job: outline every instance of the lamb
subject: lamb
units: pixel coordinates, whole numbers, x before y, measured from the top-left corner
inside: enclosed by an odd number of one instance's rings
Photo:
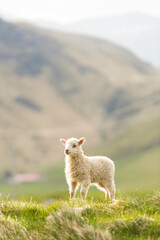
[[[89,157],[85,155],[82,149],[82,145],[85,141],[85,137],[79,139],[73,138],[69,138],[68,140],[60,139],[60,141],[66,146],[64,151],[65,155],[65,169],[66,179],[69,186],[70,195],[70,199],[74,198],[78,187],[81,183],[81,196],[82,200],[85,200],[90,184],[94,184],[101,190],[105,192],[105,196],[108,197],[108,192],[113,202],[115,200],[115,186],[114,179],[115,167],[114,162],[110,159],[106,157],[102,156],[95,156]]]

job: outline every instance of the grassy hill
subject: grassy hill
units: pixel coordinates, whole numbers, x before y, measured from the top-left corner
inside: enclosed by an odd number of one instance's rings
[[[54,32],[36,28],[26,24],[13,24],[0,20],[0,107],[0,112],[1,116],[0,121],[0,155],[2,160],[1,173],[8,170],[12,171],[14,164],[14,171],[20,171],[43,170],[56,163],[63,158],[63,152],[59,142],[59,138],[74,136],[78,137],[85,136],[88,140],[88,148],[102,144],[102,141],[107,141],[113,136],[117,134],[117,130],[128,126],[141,117],[146,117],[158,109],[160,104],[159,97],[160,88],[159,81],[159,71],[151,66],[141,61],[130,52],[110,42],[84,36]]]
[[[102,141],[100,145],[98,145],[93,148],[89,148],[87,141],[84,145],[84,150],[87,155],[102,155],[107,156],[114,160],[116,167],[116,172],[115,176],[116,184],[117,188],[123,189],[142,190],[146,190],[159,189],[160,185],[160,174],[159,176],[160,163],[160,116],[159,112],[152,112],[152,115],[148,116],[148,118],[140,117],[135,123],[131,123],[128,127],[123,127],[118,130],[116,134],[115,134],[107,140]],[[64,160],[61,160],[57,165],[49,169],[46,173],[47,178],[54,182],[60,186],[65,185],[64,164]]]
[[[35,203],[31,201],[29,202],[15,201],[1,200],[0,237],[1,240],[10,239],[16,240],[31,239],[61,240],[78,239],[94,240],[129,239],[154,239],[156,240],[160,238],[160,196],[159,192],[145,193],[133,193],[119,192],[117,196],[118,202],[116,203],[111,203],[97,196],[95,196],[84,202],[78,199],[69,202],[63,199],[59,201],[55,201],[47,205]]]
[[[137,121],[126,128],[120,130],[119,133],[107,142],[107,141],[98,146],[94,151],[100,154],[108,156],[115,160],[117,170],[116,173],[117,184],[122,188],[145,189],[159,189],[160,177],[159,173],[160,165],[160,116],[159,112],[155,112],[147,118],[141,118]]]

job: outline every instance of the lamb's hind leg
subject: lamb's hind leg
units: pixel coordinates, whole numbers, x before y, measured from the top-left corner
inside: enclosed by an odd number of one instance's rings
[[[107,199],[108,195],[110,197],[112,201],[115,201],[115,193],[116,191],[114,182],[108,182],[110,183],[106,182],[102,182],[104,183],[99,183],[99,186],[103,188],[105,191],[105,195]]]
[[[109,193],[110,191],[110,196],[113,202],[114,200],[115,202],[115,194],[116,190],[114,182],[112,182],[112,183],[108,185]]]
[[[106,199],[110,198],[110,194],[108,190],[107,186],[104,186],[106,185],[102,183],[98,183],[97,186],[100,190],[105,192],[105,197]]]
[[[105,198],[108,199],[110,198],[110,194],[107,187],[106,189],[105,187]]]

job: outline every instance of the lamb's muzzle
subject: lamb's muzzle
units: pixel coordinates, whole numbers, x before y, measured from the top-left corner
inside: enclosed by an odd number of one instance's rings
[[[67,148],[65,151],[66,154],[69,154],[69,150]]]
[[[70,199],[74,198],[78,187],[81,183],[81,194],[82,200],[85,200],[90,184],[95,184],[100,190],[104,191],[106,196],[109,194],[113,202],[115,199],[115,190],[116,192],[114,181],[114,177],[115,169],[114,162],[110,159],[106,157],[102,156],[97,156],[89,157],[85,155],[82,149],[82,145],[86,139],[84,138],[79,139],[74,138],[70,138],[67,140],[63,139],[59,140],[65,145],[65,169],[66,179],[69,186],[70,195]]]

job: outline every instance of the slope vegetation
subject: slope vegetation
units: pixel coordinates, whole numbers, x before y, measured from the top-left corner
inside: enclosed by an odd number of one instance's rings
[[[130,194],[122,192],[117,196],[119,200],[116,204],[112,204],[99,198],[93,199],[83,203],[79,200],[75,200],[71,202],[63,200],[54,202],[49,205],[37,204],[32,202],[12,201],[5,201],[1,200],[0,236],[1,240],[10,239],[14,240],[21,239],[19,240],[28,239],[59,240],[80,239],[93,240],[132,239],[159,239],[160,235],[159,209],[160,203],[160,197],[159,192],[155,193],[144,193],[142,194],[138,193]]]
[[[94,146],[109,138],[115,134],[119,128],[126,126],[141,116],[146,116],[159,107],[160,103],[159,96],[160,91],[159,78],[159,71],[147,64],[141,61],[130,52],[108,41],[104,41],[93,38],[76,35],[54,32],[36,28],[26,24],[12,24],[0,20],[0,112],[1,116],[0,121],[1,144],[0,153],[1,159],[4,159],[1,167],[1,171],[7,170],[14,167],[15,171],[35,170],[46,168],[54,163],[63,156],[62,150],[59,141],[59,137],[66,137],[75,136],[80,137],[84,135],[89,141],[89,147]],[[12,159],[14,159],[14,163],[10,167]]]
[[[116,166],[116,178],[117,186],[122,188],[135,189],[158,189],[159,187],[160,178],[159,174],[160,164],[159,158],[160,160],[160,116],[159,112],[156,112],[150,116],[144,119],[140,119],[135,123],[124,129],[119,131],[119,133],[111,139],[103,143],[99,146],[93,152],[106,155],[110,157],[115,160]]]

